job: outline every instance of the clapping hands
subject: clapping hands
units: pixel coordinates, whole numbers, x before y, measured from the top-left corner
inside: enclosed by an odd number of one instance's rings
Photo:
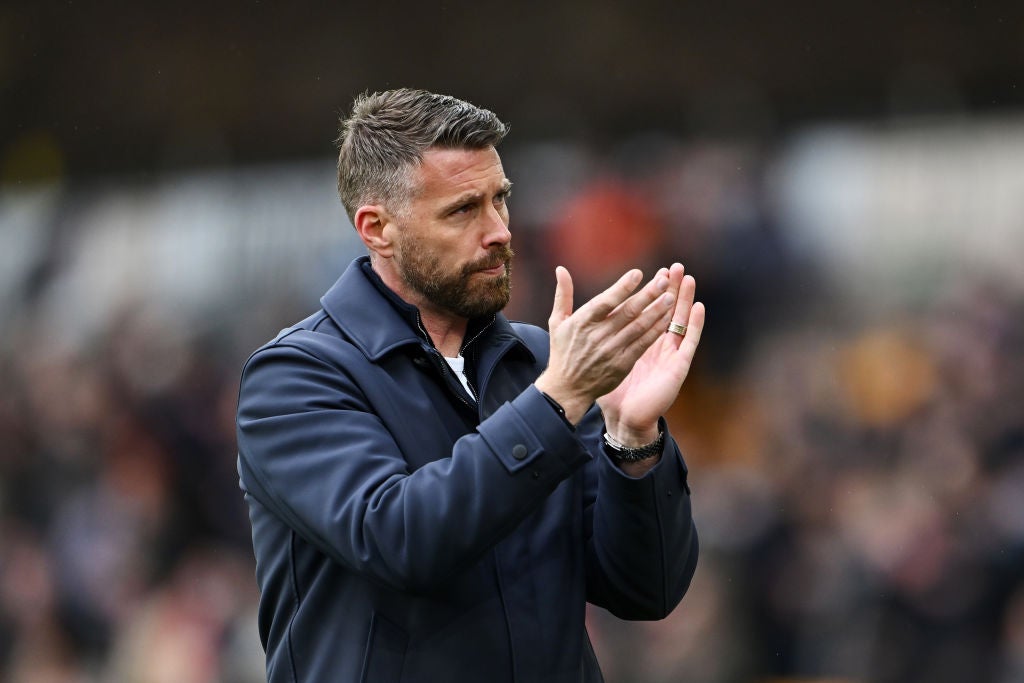
[[[577,422],[596,399],[602,410],[609,435],[627,446],[639,446],[657,438],[657,421],[675,399],[689,371],[704,326],[705,312],[703,304],[694,302],[695,279],[685,274],[682,264],[675,263],[669,268],[661,268],[650,281],[636,292],[643,276],[639,270],[630,270],[610,287],[573,312],[572,306],[573,286],[571,276],[565,268],[556,268],[557,284],[549,323],[551,353],[548,367],[536,382],[537,387],[562,404],[570,421]],[[668,331],[670,322],[686,325],[685,336]]]

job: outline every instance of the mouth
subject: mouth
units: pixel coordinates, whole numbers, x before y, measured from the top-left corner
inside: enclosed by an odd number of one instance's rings
[[[496,276],[500,275],[504,275],[506,271],[506,264],[502,262],[495,266],[489,268],[485,268],[478,271],[484,274]]]
[[[496,249],[486,256],[471,264],[467,264],[463,271],[464,275],[468,277],[470,275],[476,273],[492,277],[507,277],[510,273],[514,253],[509,247],[505,246],[504,248]]]

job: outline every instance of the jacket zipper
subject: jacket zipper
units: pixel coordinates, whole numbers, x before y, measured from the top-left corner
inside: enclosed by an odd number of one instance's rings
[[[447,362],[436,348],[431,343],[431,354],[435,359],[434,363],[439,369],[446,383],[449,383],[449,377],[452,372]],[[458,390],[452,390],[457,398],[469,409],[478,413],[479,397],[472,382],[467,382],[471,394],[476,404],[471,404]],[[496,316],[492,316],[491,321],[480,329],[470,340],[465,342],[460,349],[460,355],[464,354],[465,349],[484,333],[493,323]],[[421,317],[417,311],[416,319],[418,328],[424,338],[429,341],[430,337],[423,326]],[[461,381],[456,377],[451,377],[451,381],[456,382],[461,386]]]
[[[483,325],[479,331],[470,339],[464,342],[460,350],[460,355],[465,356],[466,349],[467,349],[488,329],[492,326],[497,316],[493,314],[491,319],[487,324]],[[478,406],[480,402],[479,396],[477,390],[472,381],[468,381],[467,383],[474,398]],[[470,360],[475,360],[475,350]]]

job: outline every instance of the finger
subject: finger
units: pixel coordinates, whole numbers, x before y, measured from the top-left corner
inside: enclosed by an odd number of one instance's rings
[[[609,333],[615,333],[636,321],[663,293],[670,289],[668,269],[662,268],[656,273],[654,278],[639,291],[629,297],[607,315],[605,319],[609,325]],[[642,332],[637,332],[628,336],[630,340]],[[672,296],[674,301],[675,293],[671,292]]]
[[[668,270],[670,281],[670,286],[669,291],[678,292],[680,286],[682,282],[685,271],[684,266],[677,262],[672,264]]]
[[[573,284],[571,276],[567,269],[561,265],[555,268],[556,284],[552,311],[549,320],[549,331],[551,331],[572,314],[573,298]]]
[[[656,272],[654,277],[639,291],[630,296],[609,313],[607,317],[613,317],[623,319],[627,322],[636,317],[663,292],[672,290],[669,281],[669,269],[661,268]]]
[[[690,275],[686,275],[681,278],[679,285],[679,294],[676,303],[675,311],[673,313],[672,320],[680,324],[688,324],[689,319],[695,296],[695,279]]]
[[[705,322],[706,313],[704,305],[700,302],[695,302],[690,308],[687,326],[686,334],[682,339],[679,347],[677,351],[687,357],[687,362],[691,361],[695,353],[701,337]]]
[[[668,270],[662,269],[657,276],[640,291],[631,296],[607,316],[612,325],[612,329],[625,327],[637,321],[646,328],[648,324],[646,320],[650,318],[653,314],[644,315],[644,313],[659,301],[659,297],[669,289]],[[670,293],[674,302],[675,293]],[[659,310],[662,306],[655,306]]]
[[[623,348],[631,347],[639,355],[662,336],[670,320],[676,296],[671,292],[664,292],[618,332],[613,339],[613,343],[619,345]]]
[[[632,269],[619,278],[617,282],[607,289],[594,297],[580,308],[577,312],[589,320],[594,321],[604,320],[614,310],[627,299],[639,284],[643,276],[642,272],[638,269]]]
[[[670,305],[666,308],[660,305],[662,299],[656,299],[647,305],[643,312],[650,312],[641,319],[639,314],[633,316],[628,307],[635,302],[640,303],[641,299],[638,295],[634,295],[611,314],[616,316],[621,311],[623,316],[637,318],[637,322],[624,331],[620,338],[622,343],[631,343],[641,336],[649,333],[654,341],[658,340],[659,335],[665,332],[675,313],[675,308]],[[680,285],[684,278],[684,270],[682,264],[675,263],[669,268],[660,269],[658,275],[665,279],[660,283],[649,283],[648,287],[656,287],[653,291],[658,292],[664,287],[667,294],[671,295],[671,301],[678,301]]]

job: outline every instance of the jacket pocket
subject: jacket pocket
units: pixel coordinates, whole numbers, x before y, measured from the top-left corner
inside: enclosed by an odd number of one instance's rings
[[[400,681],[409,637],[404,631],[378,613],[374,613],[371,620],[364,659],[362,675],[360,680],[364,683],[396,683]]]

